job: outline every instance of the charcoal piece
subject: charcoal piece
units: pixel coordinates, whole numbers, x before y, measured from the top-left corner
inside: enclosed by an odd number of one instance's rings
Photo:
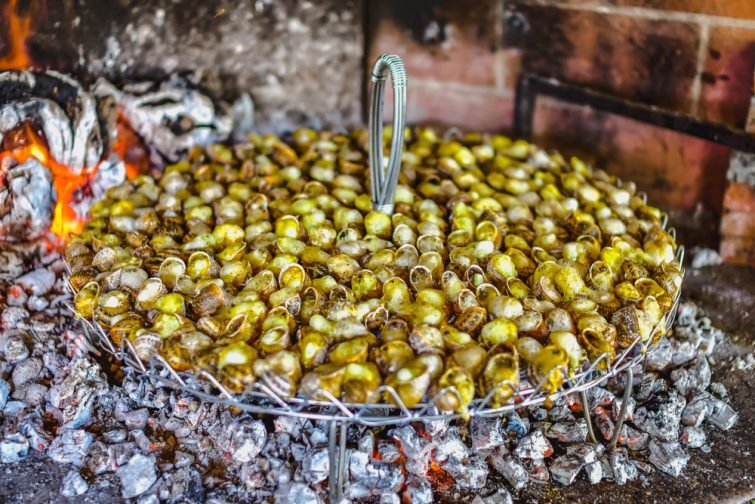
[[[500,488],[493,493],[485,497],[478,495],[472,500],[472,504],[512,504],[513,500],[511,494],[504,488]]]
[[[52,183],[52,175],[49,169],[44,166],[33,157],[22,164],[8,167],[6,160],[0,168],[0,172],[4,173],[4,182],[0,188],[0,236],[11,241],[22,241],[38,239],[48,232],[52,219],[56,196]]]
[[[17,433],[15,434],[11,434],[0,440],[0,462],[5,463],[11,463],[20,461],[26,458],[28,454],[29,442],[23,435]]]
[[[595,443],[580,443],[582,444],[572,445],[567,447],[567,455],[571,456],[578,459],[584,463],[587,464],[595,462],[602,456],[605,450],[603,445]]]
[[[16,279],[16,284],[28,293],[35,296],[45,295],[51,290],[56,279],[55,274],[50,270],[46,268],[38,268]]]
[[[721,430],[726,431],[735,425],[739,417],[738,413],[727,403],[710,395],[707,401],[709,410],[709,414],[706,421]]]
[[[626,423],[623,427],[620,443],[627,447],[629,450],[636,451],[642,450],[646,448],[650,438],[649,434],[645,432],[641,432],[633,428]]]
[[[596,408],[608,408],[615,401],[616,397],[612,392],[601,387],[598,386],[588,389],[586,393],[591,412],[595,412]]]
[[[599,483],[602,479],[603,475],[603,468],[601,462],[595,461],[597,462],[592,462],[585,465],[584,469],[587,476],[588,480],[591,484],[595,484]]]
[[[31,357],[24,360],[17,364],[12,373],[12,380],[15,387],[18,387],[31,381],[39,379],[43,364],[41,360],[35,357]]]
[[[706,443],[706,433],[701,428],[689,426],[686,426],[682,431],[680,438],[681,443],[690,448],[700,448]]]
[[[637,470],[628,457],[626,449],[622,448],[615,448],[609,455],[609,459],[614,481],[619,485],[624,485],[629,480],[635,479],[637,475]]]
[[[133,429],[144,429],[146,426],[149,419],[149,411],[145,408],[142,408],[130,411],[125,415],[124,419],[126,427],[130,430]]]
[[[61,493],[65,497],[75,497],[84,494],[87,490],[89,485],[79,473],[77,470],[70,470],[63,479]]]
[[[546,457],[550,456],[553,452],[552,445],[541,431],[536,431],[519,440],[518,444],[514,450],[514,455],[520,458],[527,459],[541,460]]]
[[[102,439],[106,442],[111,444],[120,443],[126,440],[127,434],[127,430],[118,428],[108,431],[102,434]]]
[[[611,413],[612,419],[616,422],[618,422],[623,402],[623,397],[617,397],[615,401],[611,405]],[[633,416],[634,412],[636,408],[636,401],[633,397],[629,397],[625,413],[624,420],[631,420]]]
[[[8,382],[0,378],[0,409],[3,409],[7,403],[10,392],[10,386]]]
[[[310,484],[315,484],[324,481],[328,478],[330,465],[329,454],[329,450],[324,448],[307,452],[302,461],[301,470],[304,481]]]
[[[251,461],[261,453],[267,441],[267,431],[263,422],[259,420],[252,420],[248,419],[238,423],[232,437],[233,455],[234,459],[243,463]]]
[[[10,337],[5,344],[3,351],[6,361],[12,364],[20,362],[29,357],[29,351],[20,334],[18,337]]]
[[[583,461],[576,457],[568,455],[564,455],[555,459],[549,466],[550,473],[554,481],[566,486],[570,485],[576,478],[580,471],[585,465]]]
[[[70,463],[76,466],[81,466],[89,448],[92,444],[93,438],[92,434],[83,430],[67,430],[55,438],[50,445],[48,451],[48,456],[53,460],[59,463],[66,464]]]
[[[534,459],[526,461],[530,478],[533,481],[543,483],[547,483],[550,479],[550,473],[546,464],[544,460],[540,459]]]
[[[700,354],[689,366],[681,368],[674,369],[671,374],[671,378],[674,386],[683,396],[688,397],[696,392],[705,391],[710,384],[711,378],[711,370],[706,357]]]
[[[423,478],[416,478],[416,477],[409,480],[406,488],[403,493],[403,498],[414,504],[430,504],[434,502],[432,488],[429,482]]]
[[[650,400],[638,408],[634,416],[634,424],[641,430],[662,441],[672,441],[678,438],[681,415],[686,405],[685,399],[674,391],[657,394]]]
[[[457,461],[463,461],[467,459],[470,453],[469,449],[465,443],[461,438],[456,427],[448,430],[447,434],[438,443],[435,453],[436,460],[440,463],[453,459]],[[478,450],[474,450],[474,452],[479,452]]]
[[[349,481],[347,489],[348,496],[353,499],[361,499],[399,491],[403,484],[405,479],[400,465],[371,459],[370,454],[360,451],[353,451],[348,458],[349,470]]]
[[[724,401],[728,399],[728,391],[725,385],[719,382],[714,382],[709,385],[708,392],[709,392],[716,397]]]
[[[190,466],[195,460],[194,456],[188,453],[178,450],[176,450],[174,454],[174,464],[176,468],[182,468]]]
[[[389,492],[385,492],[380,497],[379,504],[401,504],[401,499],[397,493]]]
[[[557,404],[552,406],[550,410],[546,410],[547,412],[547,418],[551,421],[555,422],[559,422],[569,418],[572,416],[572,412],[567,404]]]
[[[375,438],[374,434],[371,430],[367,430],[362,433],[357,445],[358,450],[371,454],[374,448],[375,444]]]
[[[574,443],[583,442],[587,439],[588,433],[587,425],[584,419],[581,419],[575,422],[563,422],[550,425],[546,431],[546,436],[556,439],[564,443]]]
[[[135,454],[130,459],[128,463],[116,469],[116,475],[120,478],[122,489],[122,496],[125,498],[132,498],[142,494],[148,490],[157,479],[157,474],[155,464],[154,457],[148,457],[141,454]]]
[[[479,489],[485,486],[489,472],[489,467],[486,461],[481,457],[477,456],[473,456],[465,460],[450,459],[442,467],[453,477],[455,482],[458,487],[466,489]]]
[[[476,416],[471,419],[469,428],[472,440],[472,446],[473,450],[486,450],[494,448],[504,443],[502,431],[502,425],[500,417],[482,417]]]
[[[598,407],[594,409],[594,423],[598,431],[604,440],[610,440],[614,434],[615,425],[609,413],[602,407]]]
[[[677,367],[694,359],[697,354],[697,348],[691,341],[681,340],[675,338],[671,340],[672,352],[672,366]]]
[[[692,398],[688,402],[682,412],[681,423],[686,426],[699,427],[705,419],[709,411],[709,407],[708,403],[709,395],[707,392],[699,392],[694,394]]]
[[[684,451],[678,442],[672,442],[666,443],[655,440],[651,440],[649,446],[650,454],[648,460],[652,464],[659,470],[675,477],[679,476],[684,469],[689,459],[689,455]]]
[[[304,483],[298,482],[291,482],[293,483],[279,485],[275,493],[274,498],[275,504],[322,504],[314,489]]]
[[[671,364],[673,355],[673,348],[670,340],[666,336],[662,336],[655,346],[648,352],[646,359],[646,369],[650,371],[659,371],[663,370]]]
[[[497,456],[494,451],[490,459],[494,469],[505,478],[512,487],[516,490],[520,489],[526,486],[529,479],[529,475],[527,470],[521,462],[515,458],[507,455],[501,456]]]

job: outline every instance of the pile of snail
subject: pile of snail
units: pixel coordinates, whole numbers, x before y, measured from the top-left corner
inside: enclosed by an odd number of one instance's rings
[[[623,182],[573,157],[570,161],[526,142],[497,135],[469,134],[446,139],[428,127],[408,130],[393,215],[371,210],[366,132],[344,134],[300,129],[286,141],[277,137],[252,135],[246,144],[192,149],[183,161],[167,167],[158,179],[143,174],[109,190],[91,209],[91,219],[79,236],[72,237],[66,251],[76,313],[103,326],[117,346],[129,339],[141,360],[159,355],[177,371],[207,370],[231,392],[241,393],[261,382],[278,394],[324,400],[332,396],[349,403],[397,402],[393,395],[377,388],[387,384],[408,408],[433,398],[442,411],[462,411],[476,398],[486,397],[493,407],[505,404],[525,382],[552,393],[587,365],[605,369],[625,347],[652,343],[681,286],[682,272],[675,256],[677,243],[663,228],[664,213],[648,204],[632,182]]]

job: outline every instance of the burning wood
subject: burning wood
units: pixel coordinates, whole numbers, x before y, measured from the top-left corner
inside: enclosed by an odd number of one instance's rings
[[[150,165],[160,167],[192,147],[227,138],[234,122],[232,114],[219,113],[211,100],[184,80],[176,78],[162,83],[146,83],[128,86],[122,91],[105,81],[99,81],[90,93],[69,77],[55,72],[6,71],[0,73],[0,240],[23,241],[40,238],[49,229],[61,240],[81,231],[93,201],[102,198],[107,189],[146,171]]]
[[[17,293],[0,314],[0,372],[9,379],[0,379],[0,459],[4,464],[24,459],[36,451],[75,468],[64,477],[63,495],[79,495],[115,479],[124,497],[187,495],[243,500],[275,499],[279,502],[324,502],[329,468],[327,424],[290,418],[260,419],[202,402],[192,396],[163,387],[154,377],[142,377],[127,369],[121,386],[109,385],[100,366],[91,356],[74,350],[79,329],[64,304],[71,301],[61,282],[62,260],[39,244],[26,252],[20,245],[2,252],[0,264],[0,292]],[[699,356],[675,365],[672,361],[645,375],[665,384],[638,401],[637,410],[629,421],[633,431],[651,437],[649,445],[634,452],[629,433],[610,454],[602,446],[586,442],[580,408],[570,409],[564,400],[548,410],[536,406],[502,418],[442,421],[381,431],[350,429],[347,456],[347,497],[357,500],[381,497],[381,502],[434,502],[442,485],[450,485],[449,491],[466,488],[488,496],[491,482],[504,481],[520,491],[531,482],[550,479],[565,485],[584,477],[593,484],[607,478],[621,484],[656,470],[679,475],[694,449],[708,450],[704,436],[713,428],[731,428],[737,417],[721,384],[707,384]],[[681,304],[681,326],[659,348],[675,345],[681,338],[704,341],[693,334],[716,332],[690,304]],[[604,413],[615,423],[618,382],[614,380],[591,393],[593,417]],[[480,502],[509,502],[509,492],[502,487]],[[676,369],[686,369],[687,382],[671,378]],[[668,421],[686,426],[675,439]],[[683,412],[677,414],[684,392],[688,394]],[[637,390],[648,379],[638,379]],[[640,460],[648,455],[651,466]],[[701,380],[696,387],[688,380]]]
[[[148,82],[127,85],[121,91],[105,80],[99,80],[93,89],[93,93],[99,100],[110,99],[118,106],[121,113],[150,148],[153,155],[153,161],[160,167],[167,161],[174,162],[178,160],[180,155],[193,147],[224,140],[230,135],[233,124],[232,116],[216,109],[214,102],[185,79],[173,75],[169,80],[160,83]]]

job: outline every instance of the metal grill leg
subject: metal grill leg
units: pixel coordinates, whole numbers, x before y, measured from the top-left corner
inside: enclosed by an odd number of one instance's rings
[[[598,443],[594,430],[591,419],[589,403],[588,403],[586,391],[582,390],[580,393],[580,397],[582,405],[584,418],[585,418],[589,436],[593,443]]]
[[[337,504],[342,500],[343,496],[345,480],[347,435],[348,429],[348,423],[344,422],[339,426],[339,422],[332,419],[329,423],[329,497],[331,504]],[[340,437],[338,432],[340,426]]]
[[[619,413],[619,417],[616,424],[612,438],[608,446],[609,451],[613,449],[616,445],[625,420],[626,413],[628,406],[628,402],[632,395],[633,371],[631,366],[627,368],[625,375],[625,389],[621,407]]]

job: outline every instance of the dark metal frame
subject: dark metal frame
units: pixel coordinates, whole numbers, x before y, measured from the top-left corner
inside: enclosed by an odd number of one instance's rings
[[[755,153],[755,135],[740,129],[700,119],[688,114],[670,111],[657,106],[640,103],[597,91],[581,86],[538,75],[524,73],[518,81],[515,103],[514,119],[515,135],[520,138],[531,139],[533,132],[533,123],[536,101],[539,95],[549,96],[566,102],[588,106],[594,109],[614,114],[727,146],[739,151]]]

